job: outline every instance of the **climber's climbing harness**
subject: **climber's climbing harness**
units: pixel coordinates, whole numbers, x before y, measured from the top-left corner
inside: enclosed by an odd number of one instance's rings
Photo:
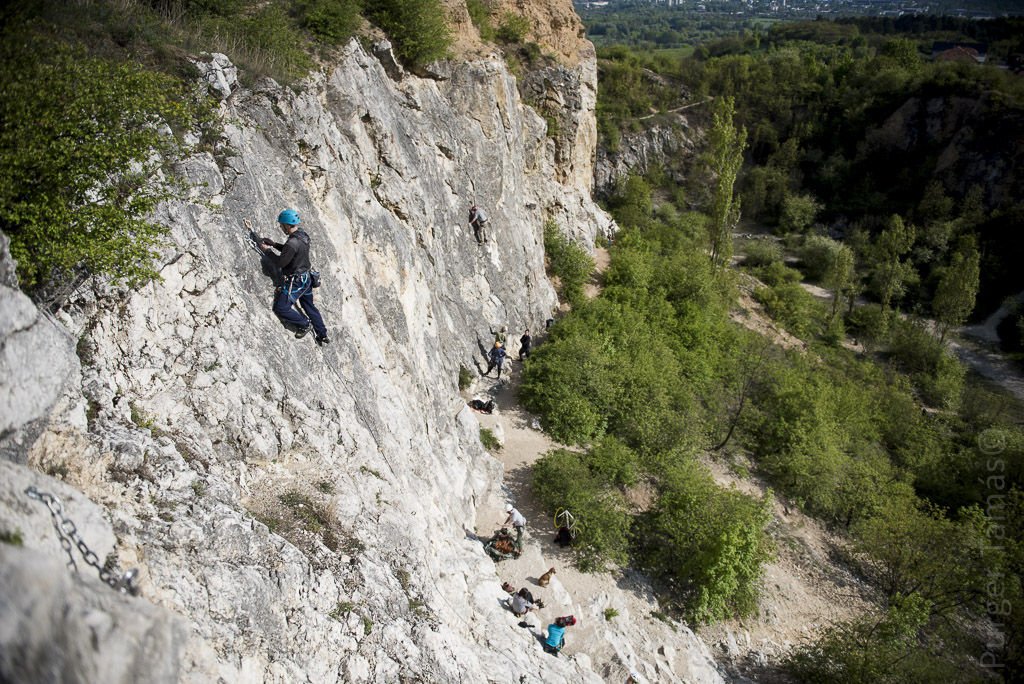
[[[67,567],[79,572],[72,550],[72,542],[76,546],[86,563],[98,571],[100,579],[114,589],[122,593],[128,593],[134,596],[138,594],[140,588],[134,583],[139,573],[138,569],[130,569],[123,573],[111,570],[101,565],[97,556],[87,545],[78,533],[75,523],[64,514],[63,504],[59,498],[46,492],[42,492],[30,485],[24,492],[28,497],[39,501],[46,505],[53,519],[53,523],[62,547],[68,555]]]

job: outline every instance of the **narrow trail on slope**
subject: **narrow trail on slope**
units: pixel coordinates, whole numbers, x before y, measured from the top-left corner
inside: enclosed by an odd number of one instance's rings
[[[623,681],[640,659],[647,660],[647,653],[632,653],[630,645],[614,635],[614,620],[640,621],[653,620],[651,613],[657,609],[657,603],[645,581],[629,572],[582,573],[573,565],[573,552],[553,544],[555,530],[552,519],[532,493],[532,464],[550,450],[565,447],[554,442],[542,431],[533,427],[535,418],[519,405],[517,395],[523,363],[511,354],[500,382],[492,377],[479,378],[467,392],[467,396],[495,400],[495,413],[478,415],[481,427],[492,430],[504,443],[493,455],[505,466],[505,477],[501,490],[478,508],[475,532],[481,539],[488,539],[506,518],[505,503],[512,503],[528,519],[521,557],[497,562],[497,572],[501,581],[510,583],[517,589],[526,586],[535,598],[544,601],[544,608],[528,613],[525,619],[522,648],[540,648],[539,638],[555,617],[573,614],[579,622],[566,631],[566,646],[561,657],[571,658],[583,653],[607,681]],[[607,250],[597,249],[595,255],[596,274],[584,288],[588,299],[600,293],[600,275],[610,262]],[[547,588],[537,586],[538,577],[553,566],[556,572]],[[605,616],[607,608],[616,611],[618,616],[609,621]],[[507,618],[513,625],[521,621],[508,611]]]
[[[633,649],[640,642],[654,650],[661,644],[671,647],[676,638],[661,631],[669,628],[654,616],[660,606],[644,575],[627,569],[583,574],[573,565],[573,552],[554,545],[555,523],[532,493],[532,464],[549,450],[564,447],[552,441],[545,433],[532,427],[535,418],[519,405],[517,395],[523,365],[512,351],[501,381],[491,377],[478,378],[465,397],[495,400],[495,414],[477,414],[481,427],[492,430],[504,443],[494,454],[506,468],[503,486],[479,507],[474,533],[487,540],[506,518],[505,503],[513,503],[528,520],[522,556],[497,563],[498,578],[518,589],[525,586],[546,606],[526,616],[521,648],[540,648],[538,638],[556,616],[574,614],[580,622],[567,630],[564,658],[584,654],[607,682],[623,682],[631,667],[642,671],[650,681],[699,681],[699,677],[652,667],[653,653]],[[765,567],[765,588],[760,605],[761,614],[747,620],[730,620],[697,630],[727,663],[753,656],[752,660],[778,658],[793,643],[802,640],[832,621],[849,619],[867,608],[862,588],[833,557],[837,543],[818,522],[789,509],[777,498],[774,503],[779,556]],[[717,482],[724,487],[735,487],[753,496],[762,496],[767,486],[755,479],[737,478],[722,463],[707,463]],[[600,276],[610,261],[606,250],[595,253],[596,272],[584,291],[589,299],[600,294]],[[552,566],[557,570],[547,589],[536,586],[537,578]],[[511,625],[521,622],[509,612],[505,613]],[[605,619],[606,609],[618,612],[612,620]]]

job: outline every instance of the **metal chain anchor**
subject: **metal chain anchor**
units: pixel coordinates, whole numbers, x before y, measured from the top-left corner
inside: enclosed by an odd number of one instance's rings
[[[113,572],[100,564],[97,556],[88,546],[78,533],[76,524],[64,514],[63,504],[59,498],[49,493],[40,491],[34,486],[30,486],[24,491],[28,497],[42,502],[49,510],[61,545],[68,557],[67,567],[78,572],[78,567],[72,551],[72,543],[76,546],[86,564],[96,569],[101,580],[117,591],[135,596],[139,594],[139,588],[135,583],[139,573],[138,569],[129,569],[123,573]]]

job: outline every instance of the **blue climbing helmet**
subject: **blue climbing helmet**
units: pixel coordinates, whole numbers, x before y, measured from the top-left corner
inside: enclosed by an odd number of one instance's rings
[[[293,209],[288,208],[282,211],[278,217],[278,222],[283,224],[292,225],[299,225],[301,221],[297,212]]]

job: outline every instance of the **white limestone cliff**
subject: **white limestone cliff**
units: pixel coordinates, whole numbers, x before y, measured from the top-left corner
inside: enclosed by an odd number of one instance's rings
[[[103,598],[107,624],[147,624],[152,640],[122,642],[124,668],[105,671],[104,681],[129,681],[149,656],[155,681],[223,682],[566,682],[601,681],[612,669],[583,655],[553,659],[519,629],[496,601],[502,594],[493,564],[471,534],[477,505],[501,486],[501,467],[479,444],[479,425],[458,392],[459,367],[474,368],[492,325],[541,327],[558,303],[544,270],[542,226],[549,219],[587,246],[614,227],[591,199],[595,78],[592,58],[560,69],[572,92],[559,91],[560,101],[576,103],[570,142],[547,138],[544,119],[521,100],[515,79],[498,58],[436,65],[432,79],[391,70],[353,41],[329,73],[313,76],[294,91],[266,80],[247,90],[225,75],[229,62],[212,60],[226,124],[221,149],[192,157],[181,169],[193,187],[192,201],[164,206],[161,217],[173,230],[158,281],[134,292],[95,284],[77,295],[59,317],[67,339],[59,352],[40,349],[27,362],[67,380],[45,384],[63,390],[45,419],[27,415],[0,437],[0,449],[15,463],[28,461],[37,487],[65,491],[48,473],[71,483],[104,511],[120,567],[141,569],[141,597]],[[271,285],[241,223],[250,218],[261,235],[274,235],[277,211],[295,207],[314,241],[314,264],[324,275],[317,297],[333,342],[323,349],[284,330],[270,311]],[[4,566],[33,565],[28,553],[49,556],[40,579],[65,572],[63,551],[52,536],[33,533],[48,516],[40,503],[0,506],[0,526],[20,532],[22,546],[2,545]],[[637,630],[631,653],[659,646],[710,682],[718,678],[706,649],[689,632],[658,642]],[[89,681],[104,652],[84,649],[60,681]],[[474,201],[490,212],[490,242],[478,247],[465,218]],[[90,597],[112,590],[83,576],[59,581]],[[5,627],[22,610],[16,602],[0,600]],[[31,593],[23,571],[0,578]],[[3,490],[0,502],[18,500],[19,486]],[[22,388],[4,386],[0,397],[20,395]],[[60,361],[76,350],[82,364]],[[6,350],[17,331],[3,330]],[[21,295],[5,289],[3,305]]]

